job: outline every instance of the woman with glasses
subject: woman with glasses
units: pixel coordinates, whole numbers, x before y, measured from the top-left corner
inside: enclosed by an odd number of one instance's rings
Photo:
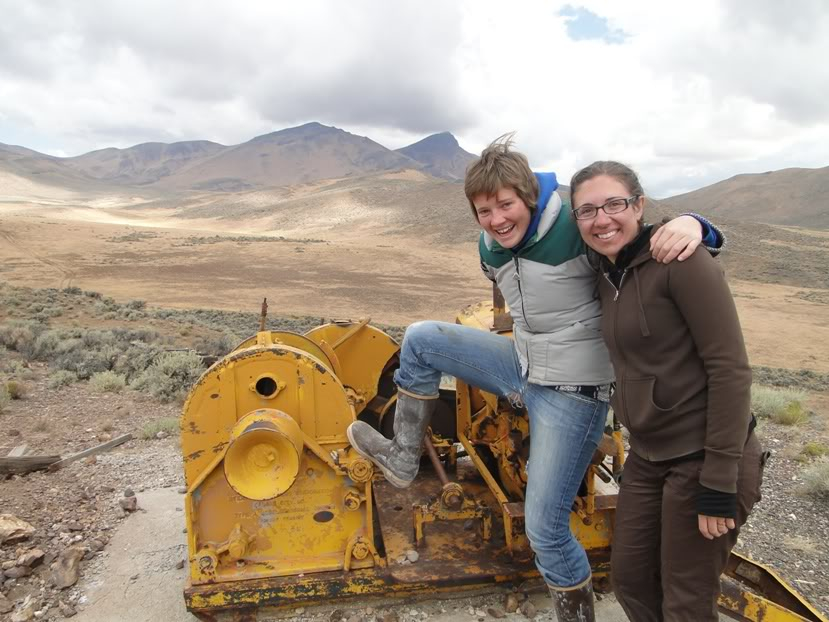
[[[496,282],[512,312],[514,339],[460,325],[431,321],[414,323],[406,330],[395,380],[398,390],[393,439],[388,439],[366,423],[357,420],[348,427],[348,437],[355,450],[372,461],[390,483],[401,488],[411,484],[418,472],[422,440],[434,410],[442,374],[450,375],[490,393],[506,397],[517,407],[526,406],[530,422],[530,449],[524,507],[525,526],[539,572],[549,586],[559,622],[594,621],[590,565],[584,550],[570,530],[570,513],[577,491],[605,426],[613,372],[599,329],[600,306],[595,294],[597,274],[587,261],[586,249],[552,173],[533,173],[525,156],[511,149],[508,137],[493,142],[467,170],[464,189],[472,212],[482,230],[478,247],[485,276]],[[654,254],[668,261],[692,252],[702,239],[700,222],[688,216],[673,220],[655,241]]]
[[[707,252],[695,251],[686,261],[663,264],[654,260],[648,244],[658,229],[643,222],[645,195],[637,177],[629,167],[616,162],[596,162],[576,173],[571,182],[572,214],[600,272],[599,290],[602,312],[601,330],[617,376],[612,407],[630,434],[630,452],[624,468],[615,522],[611,562],[613,588],[629,619],[639,622],[670,620],[716,621],[719,578],[740,529],[759,496],[764,455],[755,434],[750,408],[751,373],[735,305],[720,266]]]

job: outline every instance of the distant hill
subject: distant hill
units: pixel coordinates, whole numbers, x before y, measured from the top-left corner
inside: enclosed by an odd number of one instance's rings
[[[121,194],[159,200],[165,196],[179,200],[185,195],[244,192],[291,187],[328,180],[350,180],[412,170],[432,179],[455,182],[463,179],[467,165],[476,157],[462,149],[451,132],[435,134],[400,149],[390,150],[371,139],[314,122],[258,136],[242,144],[227,146],[204,140],[163,143],[145,143],[124,149],[108,148],[69,158],[52,157],[23,147],[0,144],[0,197],[48,196],[50,187],[82,195]],[[760,174],[743,174],[695,191],[658,201],[653,207],[671,213],[695,211],[723,220],[829,229],[829,167],[818,169],[788,169]]]
[[[261,187],[296,184],[319,180],[363,175],[376,172],[409,168],[423,168],[420,164],[409,158],[388,149],[368,138],[354,135],[340,129],[315,123],[308,124],[259,136],[243,144],[226,148],[209,158],[204,159],[161,180],[161,184],[197,190],[227,190],[236,191]]]
[[[829,167],[817,169],[793,168],[759,174],[742,174],[695,191],[665,199],[660,202],[676,210],[698,212],[732,220],[825,229],[829,227]]]
[[[406,147],[396,150],[399,153],[419,162],[424,165],[424,170],[435,177],[451,180],[463,180],[468,164],[476,158],[476,156],[463,150],[454,136],[449,131],[432,135]]]
[[[407,169],[418,170],[442,179],[462,179],[465,165],[473,156],[461,150],[455,138],[449,133],[437,134],[408,147],[418,157],[410,157],[401,150],[393,151],[366,137],[358,136],[337,128],[314,122],[259,136],[239,145],[227,146],[204,140],[170,143],[145,143],[124,149],[108,148],[68,158],[58,158],[24,148],[0,144],[0,170],[29,179],[33,175],[42,175],[44,183],[66,183],[74,188],[99,182],[109,186],[156,188],[166,191],[211,191],[234,192],[280,186],[301,184],[320,180],[346,178]]]
[[[0,143],[0,175],[4,182],[0,186],[0,196],[12,195],[27,187],[33,189],[38,187],[37,195],[42,196],[49,193],[48,188],[53,187],[61,190],[78,191],[103,189],[89,176],[68,166],[59,158],[47,155],[22,147]],[[14,188],[15,192],[10,191]]]
[[[209,141],[187,141],[168,144],[155,142],[140,144],[126,149],[108,148],[69,158],[62,160],[70,167],[94,178],[122,184],[135,185],[151,184],[171,175],[193,163],[208,158],[228,147]]]

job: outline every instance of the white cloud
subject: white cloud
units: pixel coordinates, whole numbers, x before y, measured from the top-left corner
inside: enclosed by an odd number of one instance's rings
[[[704,185],[733,174],[793,166],[826,166],[829,112],[829,9],[823,0],[800,0],[795,8],[767,0],[700,0],[692,5],[652,0],[557,2],[530,0],[508,6],[500,0],[391,2],[368,0],[292,3],[254,2],[232,5],[218,0],[134,3],[127,0],[29,3],[0,0],[0,142],[13,142],[57,154],[74,154],[107,146],[124,146],[152,140],[210,139],[230,145],[273,130],[309,121],[331,124],[396,148],[436,131],[452,130],[466,149],[476,152],[501,133],[517,130],[518,143],[538,168],[554,168],[565,182],[576,168],[598,158],[620,158],[637,168],[651,193],[663,195]],[[568,4],[605,20],[609,32],[625,32],[623,41],[571,40],[562,8]]]

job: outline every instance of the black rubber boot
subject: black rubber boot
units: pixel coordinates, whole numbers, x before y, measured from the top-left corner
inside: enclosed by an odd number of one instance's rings
[[[419,399],[403,393],[398,393],[394,423],[395,437],[390,440],[366,423],[359,421],[353,422],[347,429],[347,435],[350,443],[357,452],[374,463],[381,471],[389,482],[397,488],[406,488],[411,484],[418,472],[424,434],[429,424],[436,405],[436,399]]]
[[[592,578],[588,577],[586,581],[571,588],[559,588],[548,585],[553,602],[558,622],[595,622],[594,603],[594,598],[592,584]]]

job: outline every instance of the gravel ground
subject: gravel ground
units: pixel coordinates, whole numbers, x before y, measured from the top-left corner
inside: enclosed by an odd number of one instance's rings
[[[795,459],[805,437],[812,439],[819,431],[814,423],[805,429],[782,426],[766,421],[757,430],[763,446],[773,453],[765,468],[761,502],[757,504],[741,534],[737,550],[777,571],[825,614],[829,615],[829,497],[812,497],[801,494],[803,463]],[[825,423],[821,427],[825,435]]]

